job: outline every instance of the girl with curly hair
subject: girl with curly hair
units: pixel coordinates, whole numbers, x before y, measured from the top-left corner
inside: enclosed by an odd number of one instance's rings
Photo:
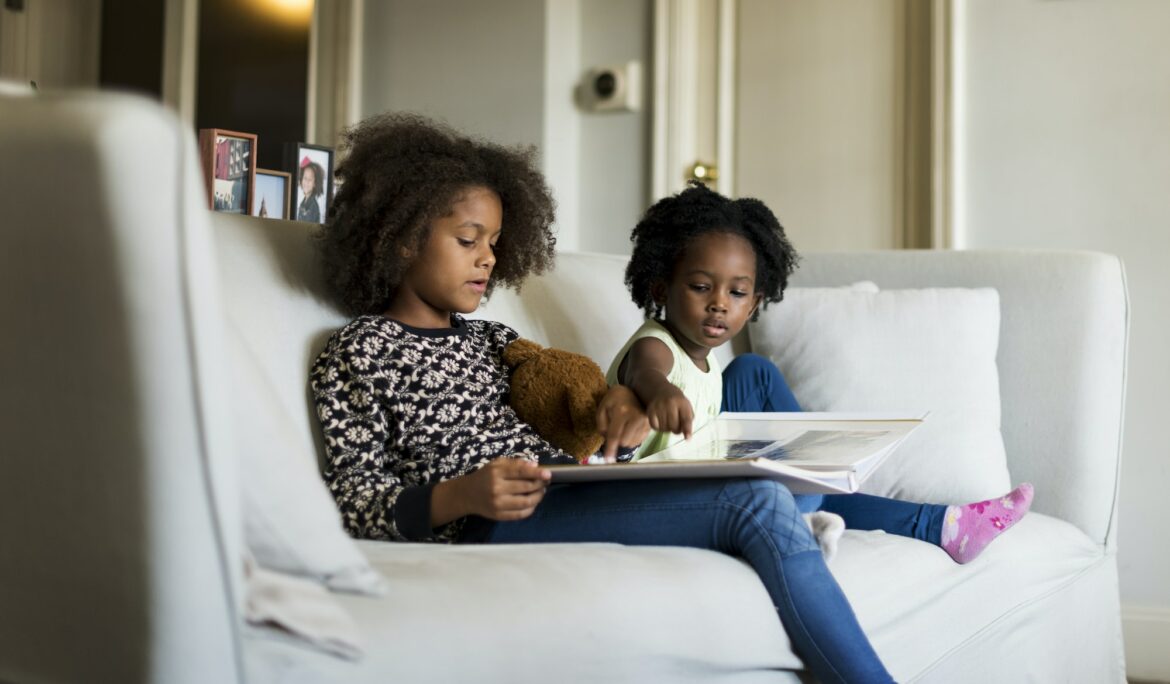
[[[770,303],[779,302],[799,259],[774,214],[758,199],[731,200],[697,183],[682,192],[655,203],[632,231],[633,251],[625,279],[634,302],[646,312],[647,320],[617,354],[606,376],[611,385],[624,384],[633,389],[645,407],[652,434],[631,456],[636,460],[665,449],[713,421],[720,411],[740,412],[801,411],[781,372],[768,360],[754,354],[740,354],[722,372],[713,350],[733,338]],[[782,496],[802,511],[823,511],[838,514],[851,529],[878,530],[922,540],[941,547],[958,563],[971,562],[992,541],[1026,514],[1034,497],[1031,484],[1023,484],[1002,497],[967,505],[918,504],[862,494]],[[824,564],[819,553],[809,555],[806,564]]]
[[[742,557],[756,570],[796,648],[821,681],[891,681],[820,556],[819,549],[786,489],[770,480],[677,480],[610,482],[549,487],[550,471],[541,465],[574,460],[543,440],[507,406],[509,376],[500,354],[518,334],[500,323],[464,319],[498,283],[517,288],[525,276],[551,267],[553,203],[529,152],[510,150],[471,139],[415,116],[380,116],[345,133],[339,176],[344,180],[319,241],[327,281],[341,308],[357,317],[333,335],[311,369],[310,383],[327,450],[326,478],[350,535],[371,539],[482,543],[594,542],[695,547]],[[640,443],[650,427],[635,393],[619,383],[602,400],[597,421],[610,451]]]
[[[500,323],[464,319],[498,283],[517,288],[526,276],[552,266],[555,240],[550,229],[554,214],[553,201],[529,150],[513,150],[474,140],[415,115],[384,115],[369,119],[342,134],[343,159],[336,172],[342,182],[328,220],[316,236],[327,282],[338,307],[356,318],[333,335],[311,370],[310,382],[329,457],[325,475],[352,536],[380,539],[427,539],[450,542],[480,540],[490,521],[528,517],[543,496],[549,475],[536,464],[576,461],[546,442],[507,405],[510,378],[500,355],[518,334]],[[627,388],[614,388],[600,404],[600,426],[610,445],[635,444],[646,434],[644,414]]]

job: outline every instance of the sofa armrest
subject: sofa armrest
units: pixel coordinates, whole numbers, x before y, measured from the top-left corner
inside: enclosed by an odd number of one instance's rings
[[[144,99],[96,94],[0,96],[0,157],[0,184],[7,193],[0,240],[0,314],[8,327],[0,345],[0,376],[4,377],[0,423],[5,442],[0,459],[0,681],[231,682],[241,680],[238,589],[241,554],[233,465],[225,462],[226,404],[220,391],[216,302],[206,209],[193,135],[173,116]]]

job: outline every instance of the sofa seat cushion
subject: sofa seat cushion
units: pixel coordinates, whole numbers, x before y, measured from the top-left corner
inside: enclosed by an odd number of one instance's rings
[[[1087,583],[1093,590],[1086,592],[1077,583],[1111,559],[1082,532],[1063,520],[1033,512],[989,546],[978,559],[960,566],[936,546],[880,532],[846,531],[831,568],[851,602],[867,635],[897,681],[940,681],[931,674],[936,667],[1004,625],[1013,625],[1001,639],[1027,644],[1031,657],[1055,658],[1068,651],[1068,634],[1054,629],[1048,598],[1064,591],[1073,598],[1106,595],[1095,582]],[[1084,624],[1075,618],[1067,623],[1070,629],[1085,633]]]
[[[358,542],[373,566],[394,580],[385,598],[335,595],[356,620],[366,638],[367,655],[362,662],[350,663],[296,647],[270,634],[254,634],[249,640],[249,659],[254,669],[290,669],[335,681],[631,681],[788,681],[800,667],[759,580],[745,563],[716,553],[681,548],[629,547],[607,544],[439,547],[434,545]],[[1059,654],[1061,634],[1052,632],[1050,620],[1031,620],[1050,608],[1044,599],[1070,586],[1074,595],[1079,578],[1104,560],[1098,547],[1073,525],[1033,513],[993,544],[979,559],[962,567],[933,545],[878,532],[847,531],[832,567],[878,651],[898,682],[930,677],[931,670],[1006,620],[1036,632],[1017,634],[1023,643],[1050,645]]]
[[[676,547],[626,547],[614,544],[571,544],[452,546],[361,541],[359,545],[377,569],[394,580],[383,598],[333,595],[353,615],[365,635],[366,658],[353,664],[293,646],[272,635],[255,635],[248,641],[253,669],[304,670],[329,681],[542,682],[554,681],[627,682],[792,681],[784,672],[800,668],[763,587],[749,567],[741,561],[715,553]]]

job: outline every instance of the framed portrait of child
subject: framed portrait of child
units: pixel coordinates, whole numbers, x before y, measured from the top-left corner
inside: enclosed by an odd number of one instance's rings
[[[293,187],[289,219],[317,223],[324,223],[333,197],[333,148],[303,143],[288,143],[285,147],[285,169],[291,175]]]

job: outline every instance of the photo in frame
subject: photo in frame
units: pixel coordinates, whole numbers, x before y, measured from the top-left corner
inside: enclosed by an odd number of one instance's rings
[[[286,172],[257,168],[255,174],[254,195],[252,215],[263,218],[284,219],[289,219],[291,188],[292,184],[291,175]]]
[[[334,152],[333,148],[303,143],[288,143],[285,147],[285,168],[291,174],[294,186],[290,217],[295,220],[317,223],[324,223],[333,197],[333,164]]]
[[[210,208],[216,211],[244,214],[250,214],[252,210],[253,189],[255,178],[255,163],[257,148],[257,135],[221,129],[199,129],[199,142],[206,189]]]

